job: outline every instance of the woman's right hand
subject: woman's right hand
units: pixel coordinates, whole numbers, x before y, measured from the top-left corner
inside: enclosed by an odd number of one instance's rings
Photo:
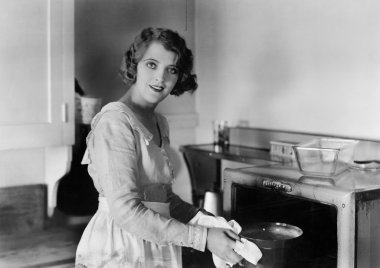
[[[227,262],[235,264],[241,261],[242,257],[235,252],[234,249],[236,242],[236,240],[240,240],[240,237],[235,233],[232,230],[219,228],[208,228],[208,232],[207,236],[206,247],[207,249],[217,256]]]

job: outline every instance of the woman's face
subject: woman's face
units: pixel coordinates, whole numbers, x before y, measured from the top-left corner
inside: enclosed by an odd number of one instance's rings
[[[177,54],[164,48],[162,44],[158,42],[154,42],[149,45],[142,58],[137,65],[137,74],[136,81],[133,87],[135,88],[137,93],[142,99],[150,104],[157,104],[169,95],[175,86],[179,76],[179,71],[176,65],[177,59]]]

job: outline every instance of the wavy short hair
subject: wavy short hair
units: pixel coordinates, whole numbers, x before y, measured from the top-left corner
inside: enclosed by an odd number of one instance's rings
[[[142,58],[149,45],[153,42],[159,42],[168,50],[177,54],[178,59],[176,64],[179,70],[178,80],[170,94],[172,95],[179,96],[185,92],[188,91],[192,93],[197,89],[198,85],[196,79],[196,75],[192,73],[193,67],[193,55],[190,49],[187,48],[185,40],[176,32],[169,29],[159,28],[146,28],[138,35],[128,49],[124,54],[120,69],[120,73],[124,82],[129,86],[136,82],[137,64]]]

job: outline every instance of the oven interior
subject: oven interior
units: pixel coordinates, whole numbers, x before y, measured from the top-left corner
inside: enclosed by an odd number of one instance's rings
[[[255,223],[262,222],[279,222],[294,225],[302,229],[303,233],[288,253],[287,263],[286,267],[309,267],[313,268],[320,267],[326,268],[337,267],[337,211],[336,207],[292,196],[277,191],[237,184],[232,184],[231,189],[232,196],[231,213],[232,219],[236,220],[244,229]]]

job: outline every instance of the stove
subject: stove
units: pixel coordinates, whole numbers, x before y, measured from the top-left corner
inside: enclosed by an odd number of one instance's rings
[[[282,222],[298,226],[304,231],[303,239],[289,267],[336,267],[340,268],[361,267],[380,267],[380,232],[376,231],[380,226],[380,171],[364,171],[348,168],[338,176],[328,177],[318,177],[304,176],[293,161],[234,169],[228,168],[224,170],[223,205],[223,211],[226,218],[237,220],[245,228],[254,223],[263,221]]]

